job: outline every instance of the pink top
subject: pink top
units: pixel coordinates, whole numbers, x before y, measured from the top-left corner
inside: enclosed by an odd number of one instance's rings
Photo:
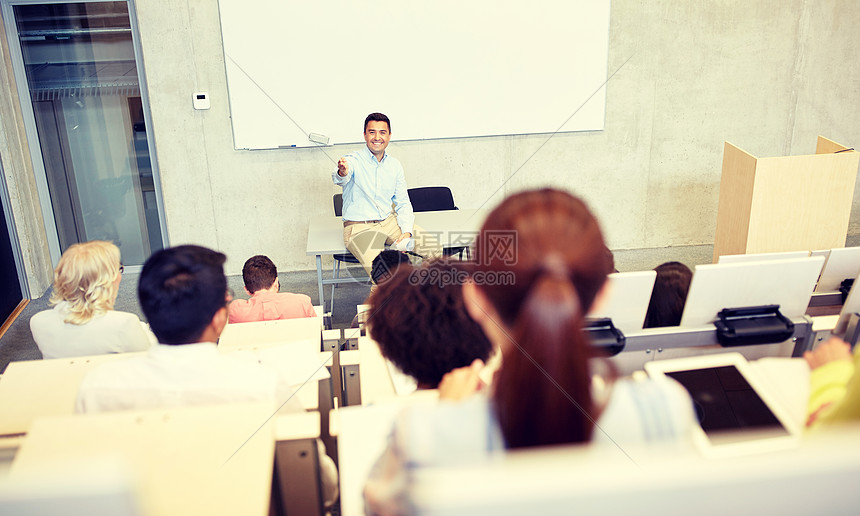
[[[238,299],[231,302],[228,308],[229,323],[255,322],[259,321],[311,317],[316,316],[309,296],[302,294],[265,292],[261,291],[256,293],[249,300]]]

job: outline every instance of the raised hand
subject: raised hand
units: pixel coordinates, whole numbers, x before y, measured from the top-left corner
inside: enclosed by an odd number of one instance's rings
[[[341,177],[345,177],[349,171],[349,165],[347,160],[345,157],[341,157],[337,164],[338,168],[338,173]]]
[[[484,367],[484,363],[479,359],[475,359],[470,366],[458,368],[451,371],[444,375],[438,387],[440,399],[459,400],[469,396],[480,390],[484,385],[479,376],[480,371]]]
[[[804,356],[811,370],[833,361],[840,360],[852,360],[852,356],[849,344],[836,337],[831,337],[829,340],[819,345],[812,351],[804,352]]]

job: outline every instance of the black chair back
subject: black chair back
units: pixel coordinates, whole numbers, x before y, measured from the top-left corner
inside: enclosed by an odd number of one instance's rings
[[[455,210],[458,209],[454,202],[453,196],[450,188],[443,186],[434,186],[432,187],[420,187],[408,189],[408,193],[414,212]]]
[[[339,194],[334,194],[333,199],[334,210],[335,216],[342,216],[342,206],[343,202],[341,193],[337,193]]]

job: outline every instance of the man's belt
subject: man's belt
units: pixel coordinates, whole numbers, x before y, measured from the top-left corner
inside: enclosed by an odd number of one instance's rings
[[[383,222],[383,220],[376,220],[354,221],[350,221],[344,220],[343,223],[344,227],[346,227],[357,224],[374,224]]]

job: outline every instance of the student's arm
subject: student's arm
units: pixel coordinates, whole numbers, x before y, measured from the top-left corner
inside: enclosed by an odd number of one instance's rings
[[[317,317],[317,315],[312,304],[311,298],[305,294],[303,297],[302,306],[303,312],[305,317]]]
[[[247,307],[249,302],[247,300],[235,299],[228,304],[228,324],[232,324],[244,322],[251,322],[244,319],[247,314]]]
[[[150,344],[150,347],[157,344],[158,342],[157,338],[152,331],[148,323],[139,320],[141,326],[143,327],[145,333]]]
[[[326,453],[326,449],[323,442],[319,439],[316,439],[318,450],[320,468],[320,472],[323,494],[324,506],[328,508],[332,507],[337,499],[339,493],[338,484],[338,473],[337,468],[333,460]]]
[[[480,373],[484,366],[483,360],[475,359],[470,366],[457,368],[445,374],[440,382],[438,387],[440,399],[455,400],[461,400],[476,393],[483,388],[484,384],[480,377]]]
[[[121,322],[122,326],[118,328],[118,334],[117,338],[119,343],[115,351],[124,352],[134,352],[145,351],[158,342],[146,323],[144,323],[134,314],[123,312],[113,312],[108,314],[110,316]]]
[[[852,373],[847,381],[841,398],[828,413],[823,416],[822,420],[822,424],[838,423],[853,421],[860,421],[860,375],[856,374],[860,366],[860,347],[856,347],[851,364],[852,368]],[[839,363],[845,363],[845,360]]]
[[[840,339],[834,337],[820,345],[813,351],[804,353],[804,357],[812,370],[810,377],[810,396],[807,408],[808,417],[806,423],[808,427],[814,426],[824,419],[830,419],[831,413],[842,404],[844,400],[856,404],[860,403],[860,397],[852,402],[846,396],[848,389],[849,382],[854,374],[856,358],[852,359],[849,345]]]

